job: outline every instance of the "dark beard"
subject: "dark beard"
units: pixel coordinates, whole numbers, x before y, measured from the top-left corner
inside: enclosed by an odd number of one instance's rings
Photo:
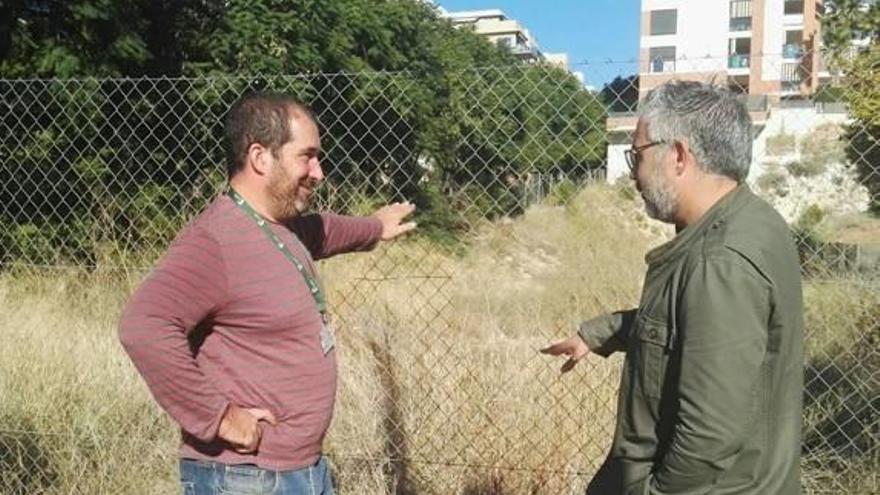
[[[276,165],[270,173],[270,179],[268,187],[268,192],[272,202],[273,215],[279,220],[285,220],[293,218],[301,214],[307,209],[309,205],[307,200],[301,200],[297,194],[300,189],[304,187],[314,190],[315,185],[315,181],[305,178],[296,184],[291,181],[290,177],[282,167]]]

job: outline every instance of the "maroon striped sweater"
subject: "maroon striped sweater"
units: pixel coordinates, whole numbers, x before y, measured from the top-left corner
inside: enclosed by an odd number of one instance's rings
[[[218,198],[179,234],[160,263],[131,297],[120,322],[120,340],[158,402],[182,428],[183,438],[179,454],[184,458],[213,460],[229,464],[253,463],[269,469],[295,469],[315,463],[320,455],[322,441],[332,416],[336,387],[336,360],[334,350],[325,356],[320,343],[320,314],[302,276],[257,226],[225,195]],[[347,252],[371,249],[381,237],[381,224],[378,219],[321,214],[299,217],[286,225],[272,224],[273,231],[314,274],[313,260]],[[228,404],[269,409],[278,421],[277,427],[262,423],[263,435],[257,454],[238,454],[216,436],[221,418]],[[304,253],[293,237],[297,236],[311,253]]]

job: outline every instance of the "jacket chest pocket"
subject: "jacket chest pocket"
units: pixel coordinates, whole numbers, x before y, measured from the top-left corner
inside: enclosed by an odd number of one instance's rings
[[[633,378],[637,380],[643,393],[650,398],[659,399],[663,388],[669,358],[670,344],[670,332],[667,324],[654,321],[643,316],[638,316],[630,342],[631,347],[627,352],[632,352],[633,358],[631,362]]]

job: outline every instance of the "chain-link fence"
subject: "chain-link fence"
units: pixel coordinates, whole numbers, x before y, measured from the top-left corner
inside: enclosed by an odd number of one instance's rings
[[[638,96],[687,64],[708,64],[692,72],[743,93],[757,130],[750,186],[784,213],[801,243],[808,325],[802,474],[807,493],[877,493],[880,462],[880,292],[877,287],[880,240],[877,129],[847,113],[847,78],[817,69],[791,73],[783,57],[763,67],[780,73],[775,85],[757,84],[746,55],[723,60],[679,61],[661,56],[649,64],[582,64],[588,80],[610,80],[602,90],[588,89],[566,70],[542,65],[462,71],[439,77],[413,73],[318,74],[297,76],[146,79],[0,80],[0,153],[5,178],[0,185],[0,328],[0,493],[174,493],[176,429],[153,401],[116,341],[116,323],[124,300],[181,227],[223,189],[222,116],[246,90],[268,89],[293,93],[314,107],[322,126],[324,181],[317,208],[364,215],[385,202],[407,199],[418,204],[419,233],[376,251],[322,262],[322,272],[339,325],[340,386],[334,423],[326,443],[341,493],[581,493],[610,445],[621,357],[593,359],[560,378],[557,363],[537,354],[541,346],[571,334],[578,319],[637,304],[646,250],[670,238],[669,228],[648,220],[626,176],[622,152],[631,142]]]

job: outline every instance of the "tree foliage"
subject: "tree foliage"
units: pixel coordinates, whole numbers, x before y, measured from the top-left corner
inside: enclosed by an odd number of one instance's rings
[[[868,189],[872,197],[871,209],[876,213],[880,213],[880,138],[880,3],[875,1],[867,2],[863,0],[830,0],[825,4],[826,11],[822,26],[826,55],[846,76],[842,82],[842,93],[854,120],[850,125],[847,134],[848,145],[847,154],[856,167],[861,181]]]
[[[0,144],[0,156],[13,183],[29,187],[0,187],[0,202],[8,206],[0,214],[22,231],[3,242],[14,258],[34,244],[35,231],[51,237],[47,244],[73,246],[63,256],[95,262],[106,243],[135,250],[165,242],[185,216],[207,202],[212,188],[222,181],[221,119],[233,101],[247,90],[278,90],[292,93],[313,106],[323,127],[328,207],[346,210],[356,203],[411,199],[419,203],[422,225],[441,236],[461,230],[477,217],[517,214],[523,206],[522,187],[532,174],[560,174],[574,179],[597,167],[604,156],[603,105],[567,71],[543,64],[522,64],[510,53],[469,31],[454,29],[429,3],[414,0],[17,0],[0,2],[0,90],[8,104],[1,124],[19,138]]]
[[[637,110],[639,98],[639,75],[631,75],[627,77],[616,76],[614,80],[604,86],[600,94],[602,100],[612,112],[633,112]]]

